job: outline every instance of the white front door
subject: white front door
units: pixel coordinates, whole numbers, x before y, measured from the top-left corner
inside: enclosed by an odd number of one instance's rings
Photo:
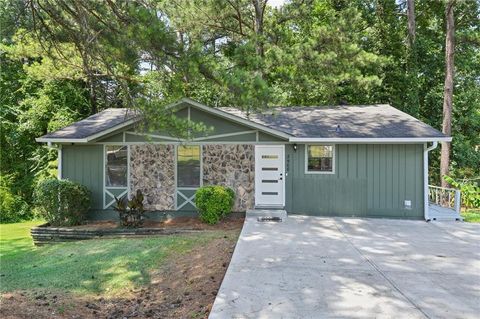
[[[285,179],[284,166],[284,145],[257,145],[255,148],[255,206],[262,207],[282,207],[285,205],[284,198],[284,193],[285,189],[284,184]]]

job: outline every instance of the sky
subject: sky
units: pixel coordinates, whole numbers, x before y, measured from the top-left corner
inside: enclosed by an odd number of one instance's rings
[[[286,1],[287,0],[268,0],[267,4],[268,4],[273,7],[277,8],[282,6]]]

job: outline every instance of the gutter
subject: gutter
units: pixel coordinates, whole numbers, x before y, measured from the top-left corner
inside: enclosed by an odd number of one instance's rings
[[[430,221],[429,211],[429,207],[428,182],[428,153],[439,146],[437,141],[433,141],[433,144],[429,147],[427,147],[427,144],[424,144],[423,164],[424,190],[424,217],[427,222]],[[450,136],[450,142],[452,138]]]

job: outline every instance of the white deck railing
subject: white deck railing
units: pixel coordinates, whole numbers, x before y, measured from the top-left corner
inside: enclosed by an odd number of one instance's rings
[[[429,185],[428,189],[429,197],[429,202],[432,204],[437,205],[441,207],[453,209],[456,213],[460,214],[461,202],[461,193],[459,189],[445,188],[439,187],[437,186]]]

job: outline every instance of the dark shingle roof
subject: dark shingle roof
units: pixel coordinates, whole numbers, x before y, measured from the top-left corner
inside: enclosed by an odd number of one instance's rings
[[[42,136],[41,139],[84,139],[101,132],[115,127],[134,118],[136,113],[134,111],[124,108],[109,108],[75,123],[51,133]]]
[[[298,138],[413,138],[436,137],[446,137],[442,133],[417,119],[389,105],[382,105],[338,106],[320,107],[278,107],[263,113],[250,114],[248,117],[245,112],[231,108],[220,108],[224,111],[283,132]]]
[[[230,114],[253,122],[292,136],[292,138],[445,138],[444,134],[415,118],[388,105],[358,105],[353,106],[303,107],[277,107],[261,113],[246,115],[246,113],[234,108],[220,108],[218,109]],[[121,128],[123,124],[131,123],[138,113],[132,110],[121,108],[110,108],[66,127],[43,136],[37,140],[42,142],[69,139],[84,141],[96,134],[107,132],[116,127]]]

